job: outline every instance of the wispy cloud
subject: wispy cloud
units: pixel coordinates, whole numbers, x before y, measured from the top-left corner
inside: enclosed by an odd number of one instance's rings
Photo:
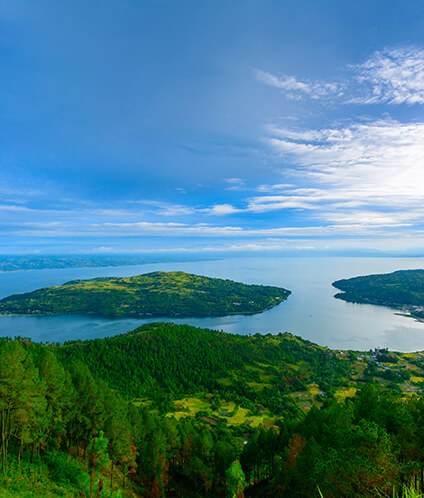
[[[270,145],[284,161],[284,173],[292,178],[299,187],[292,188],[281,185],[261,186],[260,191],[271,195],[258,196],[250,200],[249,209],[262,211],[293,207],[320,211],[320,216],[330,222],[360,223],[385,226],[424,222],[424,123],[413,123],[405,124],[391,120],[380,120],[338,128],[327,128],[318,130],[290,131],[284,129],[274,130],[274,135],[268,138]],[[306,184],[314,186],[307,188],[301,186]]]
[[[155,208],[153,212],[156,214],[164,216],[176,216],[189,215],[195,213],[196,209],[192,207],[184,205],[168,203],[167,202],[148,200],[142,200],[138,201],[131,201],[134,203]]]
[[[179,237],[194,236],[215,238],[220,237],[238,238],[265,237],[287,238],[298,237],[328,237],[344,235],[352,236],[375,235],[382,235],[377,226],[354,223],[347,223],[305,226],[278,226],[258,229],[229,225],[217,225],[202,223],[178,223],[172,222],[166,223],[139,221],[141,222],[115,223],[111,222],[99,223],[75,223],[57,222],[35,223],[20,223],[2,227],[2,235],[8,235],[32,237],[100,237],[104,238],[148,236]]]
[[[265,84],[279,89],[285,92],[288,98],[295,99],[306,97],[317,100],[336,99],[339,103],[350,104],[389,104],[393,105],[406,104],[424,104],[424,49],[413,46],[393,47],[372,53],[368,59],[362,63],[349,65],[343,68],[343,74],[331,82],[319,80],[301,80],[294,76],[284,75],[278,76],[262,70],[255,70],[256,78]]]
[[[392,120],[379,120],[347,126],[313,129],[290,130],[285,128],[269,128],[268,142],[281,161],[282,172],[291,183],[263,184],[256,188],[258,195],[243,200],[235,204],[218,204],[204,210],[207,214],[222,216],[235,214],[263,213],[294,210],[303,212],[302,218],[310,223],[317,220],[323,224],[316,233],[335,233],[339,230],[354,233],[379,230],[410,229],[416,233],[424,223],[424,123],[413,123],[405,124]],[[307,233],[311,236],[314,229],[308,226]],[[285,233],[293,234],[296,229],[290,228]],[[285,229],[278,229],[278,233],[283,234]],[[266,235],[276,234],[275,230]]]
[[[281,191],[286,189],[295,187],[295,185],[286,183],[284,184],[263,184],[258,186],[256,190],[259,192],[270,192]]]
[[[297,170],[319,182],[354,191],[362,197],[373,195],[381,202],[388,202],[387,196],[392,195],[396,201],[409,201],[423,198],[424,192],[422,187],[424,180],[424,123],[403,124],[397,121],[388,120],[354,125],[346,128],[313,130],[314,140],[295,140],[285,135],[282,129],[280,136],[270,137],[269,142],[275,151],[294,160]]]
[[[257,79],[269,86],[277,88],[286,91],[289,98],[295,99],[297,98],[301,98],[302,95],[306,95],[313,99],[317,99],[336,94],[340,96],[343,94],[343,86],[341,83],[337,83],[320,81],[312,81],[306,80],[302,81],[293,76],[283,75],[279,77],[268,72],[257,69],[255,71]]]
[[[411,104],[424,104],[424,50],[416,47],[405,47],[401,48],[391,48],[373,53],[369,59],[362,64],[352,66],[353,70],[357,72],[357,80],[361,87],[365,87],[365,93],[360,96],[351,98],[351,102],[366,103]]]
[[[224,189],[227,190],[232,190],[237,191],[244,190],[246,189],[246,185],[244,180],[239,178],[225,178],[224,181],[229,185]]]

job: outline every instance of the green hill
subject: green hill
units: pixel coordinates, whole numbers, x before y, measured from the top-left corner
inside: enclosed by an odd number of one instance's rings
[[[44,315],[67,314],[93,314],[112,318],[137,317],[193,317],[222,316],[234,314],[251,314],[261,312],[282,302],[289,296],[290,291],[277,287],[245,284],[227,280],[194,275],[183,272],[157,272],[123,278],[113,277],[71,281],[59,286],[44,288],[29,293],[13,295],[0,300],[0,314],[33,314]]]
[[[248,400],[261,402],[277,413],[283,413],[289,400],[286,395],[295,391],[305,390],[308,383],[319,383],[323,389],[330,389],[340,384],[347,371],[345,364],[330,351],[290,334],[243,336],[183,325],[159,323],[145,325],[129,333],[103,339],[69,343],[54,349],[64,361],[81,361],[93,370],[112,387],[128,397],[161,397],[164,393],[176,397],[199,392],[218,392],[231,397],[238,396]]]
[[[331,351],[289,334],[240,336],[182,325],[154,323],[116,337],[57,345],[40,345],[25,339],[0,339],[0,496],[27,497],[49,496],[136,498],[245,496],[250,497],[285,496],[289,497],[316,496],[395,496],[410,487],[422,489],[424,401],[420,394],[424,386],[424,355],[395,353],[386,350],[363,352]]]
[[[397,271],[387,274],[379,274],[357,277],[335,281],[332,285],[343,292],[336,294],[335,297],[349,302],[365,303],[372,304],[389,306],[397,308],[402,308],[407,307],[413,316],[418,316],[423,313],[415,308],[424,307],[424,270],[419,269],[415,270],[407,270]]]

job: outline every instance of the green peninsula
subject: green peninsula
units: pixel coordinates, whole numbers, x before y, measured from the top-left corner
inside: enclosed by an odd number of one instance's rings
[[[357,277],[335,281],[332,285],[343,292],[335,294],[335,297],[350,302],[373,304],[393,307],[406,311],[412,316],[420,319],[424,318],[424,270],[419,269],[415,270],[402,270],[387,274],[379,274]]]
[[[145,317],[200,317],[258,313],[277,305],[289,297],[290,291],[277,287],[258,285],[249,285],[228,280],[200,276],[182,272],[165,272],[160,271],[126,278],[112,277],[70,281],[62,285],[44,288],[28,293],[13,295],[0,300],[0,314],[48,315],[67,314],[86,314],[103,316],[108,318]]]

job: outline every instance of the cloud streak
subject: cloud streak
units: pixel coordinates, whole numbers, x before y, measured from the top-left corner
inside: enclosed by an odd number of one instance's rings
[[[413,46],[405,47],[390,47],[383,50],[374,52],[365,62],[358,64],[351,64],[345,67],[343,71],[349,75],[340,77],[334,81],[310,80],[301,80],[291,75],[284,75],[278,76],[268,72],[257,69],[255,73],[258,80],[267,85],[282,90],[289,99],[300,99],[307,97],[316,100],[335,100],[342,104],[379,104],[402,105],[424,104],[424,49]]]
[[[298,187],[288,187],[284,185],[259,186],[260,192],[271,194],[258,196],[250,200],[248,210],[262,212],[291,207],[300,209],[318,211],[320,217],[331,223],[343,222],[387,226],[401,226],[423,223],[424,217],[424,123],[413,123],[405,124],[392,120],[378,120],[378,121],[352,125],[348,127],[298,130],[275,129],[267,141],[284,164],[284,172]],[[308,188],[302,187],[305,183],[313,186]]]
[[[311,223],[318,220],[333,233],[338,229],[345,230],[348,226],[355,234],[361,226],[364,231],[380,229],[402,229],[417,232],[424,224],[424,134],[424,123],[403,123],[393,120],[379,120],[337,128],[305,129],[268,128],[270,135],[267,141],[278,158],[285,177],[291,182],[257,186],[258,195],[249,198],[238,204],[220,204],[205,210],[208,214],[220,216],[235,214],[263,213],[297,211],[301,213],[303,220]]]
[[[178,237],[196,236],[201,237],[243,237],[272,237],[281,238],[304,237],[330,237],[338,235],[360,236],[367,235],[382,235],[377,226],[357,223],[337,223],[329,225],[295,226],[280,226],[256,229],[230,225],[217,225],[202,223],[178,223],[172,222],[166,223],[142,221],[138,222],[128,222],[116,223],[112,222],[96,223],[65,223],[57,222],[35,223],[18,223],[2,226],[2,236],[49,237],[105,237],[109,238],[118,237],[143,237],[147,236]]]
[[[338,94],[339,96],[343,95],[343,86],[341,83],[318,81],[299,80],[294,76],[282,75],[284,76],[277,76],[265,71],[257,69],[255,71],[257,79],[267,85],[287,92],[288,98],[297,99],[305,95],[313,99],[317,99],[326,97],[330,95]]]
[[[273,149],[282,156],[292,159],[296,165],[294,169],[316,181],[336,187],[347,194],[352,191],[363,200],[367,199],[385,203],[390,202],[411,203],[423,198],[424,166],[424,123],[403,124],[397,121],[387,120],[381,120],[370,123],[358,124],[339,129],[306,130],[305,137],[314,136],[313,140],[300,140],[301,136],[296,141],[282,130],[279,136],[269,137],[269,142]],[[392,196],[393,200],[389,200],[386,196]]]

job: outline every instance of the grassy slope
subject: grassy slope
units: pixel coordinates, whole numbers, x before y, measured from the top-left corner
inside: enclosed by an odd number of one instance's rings
[[[230,314],[244,314],[257,313],[281,303],[291,292],[277,287],[257,285],[248,285],[231,281],[194,275],[183,272],[154,272],[147,274],[125,278],[102,278],[72,281],[63,285],[40,289],[29,293],[13,295],[0,300],[0,313],[7,314],[67,314],[72,313],[93,314],[111,317],[163,316],[199,316],[222,316]]]

